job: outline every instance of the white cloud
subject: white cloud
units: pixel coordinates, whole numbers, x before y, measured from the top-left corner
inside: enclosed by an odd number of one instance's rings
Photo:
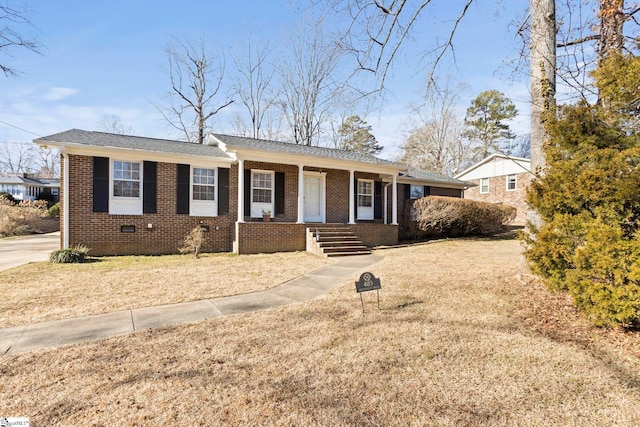
[[[58,101],[73,95],[79,92],[78,89],[63,87],[51,87],[43,96],[45,100],[50,101]]]

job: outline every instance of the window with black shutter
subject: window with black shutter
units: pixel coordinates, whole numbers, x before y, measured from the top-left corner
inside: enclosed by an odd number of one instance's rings
[[[109,212],[109,158],[103,157],[93,157],[93,212]]]
[[[186,164],[177,164],[176,200],[176,214],[189,214],[190,181],[190,165]]]

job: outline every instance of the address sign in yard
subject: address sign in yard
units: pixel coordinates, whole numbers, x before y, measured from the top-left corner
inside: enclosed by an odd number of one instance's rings
[[[378,309],[380,309],[379,291],[381,288],[381,283],[380,279],[375,277],[372,273],[366,272],[362,274],[357,282],[355,282],[356,290],[360,295],[363,313],[364,315],[364,304],[361,293],[364,292],[376,290],[377,294]]]

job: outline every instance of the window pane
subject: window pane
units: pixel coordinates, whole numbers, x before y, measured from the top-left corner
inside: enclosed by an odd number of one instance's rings
[[[193,173],[193,184],[215,185],[215,169],[194,168]]]
[[[271,174],[267,173],[254,173],[253,176],[253,187],[256,188],[271,188]]]
[[[267,203],[271,203],[271,190],[262,189],[258,189],[254,188],[253,191],[253,202]]]
[[[422,186],[415,185],[411,185],[410,189],[411,191],[410,198],[415,199],[424,197],[424,187]]]
[[[363,207],[371,207],[372,205],[372,198],[371,196],[367,196],[359,195],[358,198],[358,206]]]
[[[361,194],[372,194],[372,182],[366,181],[358,181],[358,193]]]
[[[211,201],[215,200],[215,187],[213,186],[193,185],[193,200],[204,200]]]

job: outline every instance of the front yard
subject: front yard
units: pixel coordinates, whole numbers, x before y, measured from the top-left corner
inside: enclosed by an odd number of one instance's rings
[[[375,292],[365,294],[367,314],[363,314],[351,280],[322,299],[265,311],[220,317],[199,323],[140,332],[101,341],[0,358],[0,416],[28,416],[34,425],[110,425],[115,420],[124,425],[442,425],[550,425],[567,426],[640,425],[640,347],[637,335],[592,328],[579,318],[563,296],[551,295],[534,282],[526,284],[517,278],[522,271],[519,243],[512,240],[467,239],[446,241],[381,252],[386,258],[369,269],[382,280],[381,311],[375,307]],[[158,290],[158,278],[166,285],[182,282],[187,296],[203,276],[197,273],[177,279],[180,267],[161,262],[144,274],[129,265],[93,273],[103,277],[120,274]],[[235,276],[251,271],[242,257],[219,257],[214,264],[221,268],[234,261]],[[102,268],[99,264],[77,267],[70,281],[86,270]],[[290,264],[269,254],[270,263],[286,270]],[[64,293],[60,290],[59,305],[64,306]],[[1,276],[4,294],[8,276]],[[17,307],[16,314],[34,310]],[[31,286],[38,290],[42,283],[31,282]],[[32,315],[19,314],[24,321]]]

